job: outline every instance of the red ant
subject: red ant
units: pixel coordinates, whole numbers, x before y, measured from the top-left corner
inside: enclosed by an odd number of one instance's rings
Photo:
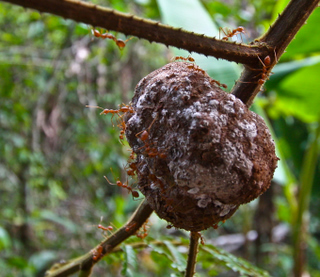
[[[264,59],[264,60],[263,62],[259,56],[257,56],[259,60],[263,66],[261,75],[261,79],[258,80],[258,84],[261,85],[265,84],[264,83],[268,78],[267,72],[267,68],[270,64],[271,63],[271,59],[270,56],[266,56]]]
[[[198,232],[199,237],[200,239],[200,243],[203,245],[205,245],[205,241],[204,238],[200,232]]]
[[[126,171],[128,176],[134,176],[136,171],[137,171],[137,163],[135,162],[128,162],[129,164],[128,168],[129,167],[128,169],[126,166]]]
[[[218,224],[214,224],[211,226],[215,229],[218,229],[219,225],[218,227]]]
[[[105,39],[107,38],[113,40],[117,45],[120,50],[121,50],[125,47],[127,42],[133,38],[133,37],[130,38],[124,41],[121,39],[117,39],[114,35],[107,33],[102,33],[96,30],[97,29],[92,29],[92,34],[96,37]]]
[[[100,245],[95,249],[90,252],[93,254],[92,258],[95,262],[96,261],[103,256],[103,247],[104,246]]]
[[[192,65],[186,66],[190,69],[195,69],[197,71],[201,72],[203,74],[207,73],[206,72],[206,71],[202,69],[198,66],[195,66],[194,64]]]
[[[120,111],[119,110],[105,109],[99,106],[96,106],[86,105],[86,107],[91,108],[96,108],[104,110],[100,113],[100,115],[104,114],[108,114],[108,113],[112,114],[111,121],[114,128],[114,125],[112,121],[113,118],[116,113],[120,118],[120,114],[119,116]]]
[[[261,77],[258,81],[257,83],[260,85],[263,85],[268,78],[268,75],[267,71],[268,67],[271,63],[271,59],[270,56],[266,56],[262,62],[261,58],[258,56],[257,56],[259,60],[263,67],[262,68]],[[245,83],[253,83],[251,82],[244,82],[240,81],[240,82]],[[254,70],[261,70],[259,69],[251,69]]]
[[[129,157],[128,160],[128,161],[131,160],[129,161],[134,161],[135,159],[135,155],[136,155],[134,151],[132,149]]]
[[[122,144],[123,144],[122,141],[124,138],[126,128],[126,124],[125,123],[122,119],[121,117],[121,121],[120,124],[116,125],[122,130],[120,130],[119,139]]]
[[[108,182],[111,185],[116,185],[120,187],[122,187],[126,189],[130,192],[131,192],[131,193],[134,198],[138,198],[139,196],[139,195],[138,191],[133,190],[128,184],[128,180],[126,183],[122,183],[120,180],[116,181],[116,184],[111,183],[105,175],[104,177]]]
[[[112,231],[113,229],[113,227],[111,226],[104,227],[104,226],[100,224],[99,223],[98,228],[103,230],[106,231]]]
[[[181,56],[176,56],[178,57],[173,57],[171,61],[173,62],[178,60],[182,60],[191,62],[195,62],[194,58],[193,58],[190,56],[189,56],[186,58],[185,58]]]
[[[118,110],[108,109],[104,109],[102,108],[97,106],[95,107],[100,108],[104,110],[100,113],[100,115],[103,114],[107,114],[109,113],[114,114],[118,114],[118,116],[120,112],[125,113],[127,112],[134,113],[134,109],[129,105],[127,105],[121,104],[123,105],[119,105],[119,109]]]
[[[233,30],[228,29],[224,30],[221,26],[219,29],[219,37],[220,35],[221,30],[224,34],[226,36],[221,39],[227,42],[229,38],[231,38],[236,35],[240,34],[240,36],[245,33],[245,31],[244,27],[240,26],[239,27]]]
[[[134,109],[129,105],[121,104],[120,106],[119,104],[119,109],[115,110],[111,109],[105,109],[99,106],[96,106],[86,105],[86,107],[93,108],[97,108],[103,110],[100,114],[100,115],[105,114],[112,114],[111,122],[113,118],[116,113],[119,117],[120,118],[122,118],[123,114],[121,117],[120,113],[128,113],[126,112],[134,113]],[[125,124],[124,122],[122,123],[121,121],[121,127],[125,129]],[[124,131],[122,134],[122,138],[124,133]]]
[[[102,225],[101,224],[103,217],[101,217],[99,225],[95,225],[93,226],[98,226],[96,227],[102,230],[108,232],[106,231],[110,231],[110,233],[113,229],[113,227],[112,226],[108,226],[106,227]]]
[[[209,82],[211,82],[218,85],[219,87],[223,87],[223,88],[227,89],[227,85],[226,84],[222,84],[218,81],[213,79]]]
[[[96,37],[100,37],[104,39],[108,38],[109,39],[113,40],[117,39],[111,34],[107,33],[102,33],[96,30],[97,29],[93,29],[91,30],[93,35]]]
[[[135,229],[135,227],[137,224],[137,222],[134,222],[134,221],[130,223],[126,226],[125,230],[126,232],[130,232],[134,227]]]
[[[139,137],[140,139],[144,144],[140,149],[145,148],[145,155],[149,156],[150,157],[155,157],[157,156],[163,159],[164,159],[168,156],[167,155],[166,153],[160,153],[156,147],[152,147],[152,144],[149,139],[149,133],[151,128],[155,121],[157,117],[155,117],[155,118],[147,129],[136,134],[136,137]]]
[[[146,221],[141,228],[141,230],[139,230],[139,231],[136,235],[138,238],[143,239],[146,237],[147,237],[148,233],[148,230],[146,230],[150,227],[146,224],[148,224],[148,220],[146,220]]]

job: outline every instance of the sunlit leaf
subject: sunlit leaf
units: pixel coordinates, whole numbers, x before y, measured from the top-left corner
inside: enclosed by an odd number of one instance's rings
[[[291,58],[299,54],[301,55],[305,55],[313,53],[320,51],[320,42],[319,38],[320,28],[320,10],[316,8],[308,19],[305,25],[300,29],[295,38],[289,45],[283,57],[285,59]]]
[[[209,14],[198,0],[190,0],[186,1],[182,0],[157,0],[163,22],[176,27],[181,27],[186,30],[205,35],[215,37],[219,37],[219,29],[215,24]],[[212,57],[207,57],[203,55],[192,53],[192,57],[196,60],[196,64],[208,72],[209,75],[223,83],[227,84],[230,89],[233,86],[234,82],[238,77],[240,73],[240,68],[237,64],[222,60],[218,60]],[[187,57],[190,53],[184,50],[173,49],[175,56],[183,56]]]
[[[52,251],[51,251],[43,250],[45,251],[41,251],[34,254],[30,257],[29,262],[32,265],[38,270],[36,271],[40,271],[44,269],[57,258],[56,253]]]
[[[319,80],[318,76],[320,76],[320,62],[318,64],[304,68],[290,75],[282,81],[279,87],[279,92],[276,100],[274,104],[277,109],[282,111],[285,115],[292,115],[297,117],[303,121],[308,122],[312,122],[317,121],[320,116],[320,105]]]
[[[122,248],[122,249],[124,253],[124,258],[122,270],[121,272],[123,276],[127,276],[129,277],[133,276],[133,272],[137,269],[137,259],[136,254],[133,249],[130,245],[124,245]]]
[[[77,225],[70,220],[70,219],[62,217],[48,210],[44,210],[42,211],[41,212],[41,217],[44,219],[49,220],[58,224],[59,224],[71,232],[75,232],[77,227]]]
[[[186,266],[186,261],[182,254],[179,251],[177,247],[173,245],[170,241],[166,240],[164,240],[164,243],[167,247],[172,255],[174,263],[172,263],[172,266],[176,268],[180,271],[181,271],[185,270]]]
[[[213,262],[214,260],[218,260],[224,264],[224,266],[234,271],[234,272],[238,272],[241,276],[260,277],[269,277],[270,275],[265,271],[256,267],[243,259],[237,257],[227,252],[212,245],[207,245],[202,247],[201,248],[202,251],[206,251],[212,255]]]
[[[11,246],[11,242],[10,237],[8,233],[5,229],[0,226],[0,250],[5,249],[7,249]]]
[[[273,74],[269,76],[269,80],[267,81],[266,86],[268,90],[272,89],[277,88],[282,80],[287,77],[291,74],[305,67],[309,66],[314,65],[320,62],[320,55],[316,55],[318,56],[314,56],[303,59],[290,61],[291,62],[285,62],[277,64],[272,71],[274,73]]]

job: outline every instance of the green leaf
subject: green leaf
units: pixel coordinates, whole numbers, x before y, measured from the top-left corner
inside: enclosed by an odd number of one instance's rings
[[[162,20],[165,23],[177,27],[181,27],[186,30],[201,34],[204,34],[208,36],[218,36],[219,30],[213,21],[209,14],[198,0],[190,0],[186,1],[182,0],[157,0]],[[192,57],[196,60],[196,64],[200,66],[202,69],[206,70],[211,77],[216,79],[223,83],[227,84],[230,89],[233,85],[235,80],[239,78],[241,67],[234,63],[223,60],[218,60],[212,57],[207,57],[203,55],[193,53]],[[188,56],[189,52],[182,50],[174,49],[174,54],[177,56]]]
[[[48,210],[43,210],[41,213],[41,217],[44,219],[46,219],[61,225],[67,229],[69,231],[73,233],[76,231],[77,225],[67,218],[62,217]]]
[[[33,266],[38,272],[47,268],[49,264],[51,264],[57,257],[56,253],[53,251],[51,251],[43,250],[32,255],[29,260],[29,264],[33,265]]]
[[[290,75],[281,82],[279,86],[279,91],[277,97],[274,104],[277,109],[287,115],[292,115],[297,117],[301,120],[305,122],[313,122],[317,121],[320,115],[320,109],[319,111],[320,101],[319,85],[320,67],[320,62],[318,64],[304,68]]]
[[[134,276],[134,271],[138,270],[137,269],[137,259],[136,254],[133,249],[132,246],[128,245],[124,245],[122,248],[122,249],[124,253],[124,260],[123,267],[121,273],[123,276],[127,276],[129,277]]]
[[[0,226],[0,250],[5,249],[6,249],[10,248],[11,244],[11,242],[10,237],[8,233],[5,229]]]
[[[320,51],[320,42],[319,38],[320,28],[320,10],[316,8],[308,19],[305,25],[300,29],[295,38],[289,45],[283,57],[285,59],[291,58],[297,55],[306,55]]]
[[[273,75],[270,76],[270,80],[267,81],[266,85],[268,89],[269,90],[275,88],[277,88],[282,81],[291,74],[305,67],[314,65],[320,62],[320,55],[316,56],[314,56],[299,60],[296,60],[277,64],[273,70]]]
[[[173,258],[174,263],[172,263],[172,267],[176,268],[180,271],[184,271],[186,267],[186,261],[182,254],[179,251],[176,246],[173,245],[170,241],[166,240],[164,240],[164,243],[167,247],[171,254]]]
[[[234,272],[238,272],[241,276],[260,277],[269,277],[270,275],[265,271],[256,267],[243,259],[237,257],[221,249],[217,248],[212,245],[208,245],[201,247],[201,251],[206,251],[211,254],[213,259],[218,260],[226,267],[234,271]]]

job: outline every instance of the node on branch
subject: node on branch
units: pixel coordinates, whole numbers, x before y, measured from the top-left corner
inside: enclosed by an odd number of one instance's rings
[[[132,102],[133,113],[127,113],[125,117],[127,139],[137,156],[136,164],[137,168],[138,186],[150,205],[160,217],[166,220],[176,227],[192,231],[200,231],[208,228],[232,216],[239,206],[254,199],[264,192],[269,187],[278,159],[275,154],[275,147],[269,131],[262,118],[249,110],[240,100],[220,89],[217,81],[213,80],[202,70],[185,62],[173,62],[149,74],[138,83]]]

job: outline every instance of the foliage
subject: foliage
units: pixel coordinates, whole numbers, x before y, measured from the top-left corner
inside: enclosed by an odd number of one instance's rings
[[[117,126],[113,127],[109,116],[99,116],[99,110],[85,108],[86,103],[114,109],[121,103],[129,102],[136,84],[145,75],[168,62],[172,56],[188,54],[133,38],[121,52],[111,40],[100,40],[90,35],[90,27],[57,17],[0,3],[0,23],[3,31],[0,35],[0,124],[0,191],[0,265],[2,276],[42,276],[44,271],[54,261],[78,256],[88,251],[105,236],[96,226],[103,216],[102,224],[108,225],[111,221],[117,229],[123,225],[138,203],[127,192],[111,186],[102,178],[105,174],[113,182],[119,177],[125,179],[124,165],[129,154],[127,145],[119,144]],[[313,147],[314,157],[311,166],[304,158],[310,145],[316,145],[320,96],[317,77],[320,73],[320,45],[314,36],[319,33],[320,11],[316,10],[281,59],[253,108],[268,120],[273,131],[281,162],[275,177],[275,191],[272,197],[276,209],[272,215],[276,230],[288,230],[285,236],[292,240],[283,240],[275,235],[274,240],[261,244],[259,267],[266,269],[273,276],[285,276],[292,266],[294,249],[292,234],[296,227],[299,208],[296,191],[304,192],[304,175],[312,174],[313,186],[305,209],[309,209],[308,270],[312,276],[318,276],[320,249],[318,236],[320,228],[319,199],[320,190],[317,185],[320,169],[316,159],[319,155],[319,147]],[[265,31],[285,5],[286,1],[249,1],[245,7],[237,0],[231,6],[222,1],[190,1],[196,6],[189,7],[180,1],[135,1],[92,1],[92,2],[157,20],[189,29],[196,28],[194,24],[187,26],[189,15],[200,17],[191,21],[201,26],[196,31],[218,36],[218,27],[243,25],[247,31],[244,41],[250,41]],[[115,253],[105,258],[94,270],[95,277],[107,270],[115,276],[180,276],[185,267],[187,243],[185,232],[165,229],[166,223],[152,215],[149,238],[145,239],[147,246],[135,247],[142,241],[137,238],[130,239]],[[258,205],[257,201],[241,208],[234,217],[215,230],[203,232],[207,241],[198,258],[198,276],[214,276],[229,269],[243,276],[269,276],[264,272],[210,244],[224,240],[223,236],[234,234],[243,240],[237,254],[255,263],[254,243],[249,240],[256,218],[263,215],[254,213]],[[214,78],[226,83],[230,88],[240,72],[240,66],[191,54],[198,64],[209,72]],[[169,14],[168,3],[175,6],[176,14]],[[314,166],[314,171],[306,171]],[[257,270],[250,273],[244,270]]]

